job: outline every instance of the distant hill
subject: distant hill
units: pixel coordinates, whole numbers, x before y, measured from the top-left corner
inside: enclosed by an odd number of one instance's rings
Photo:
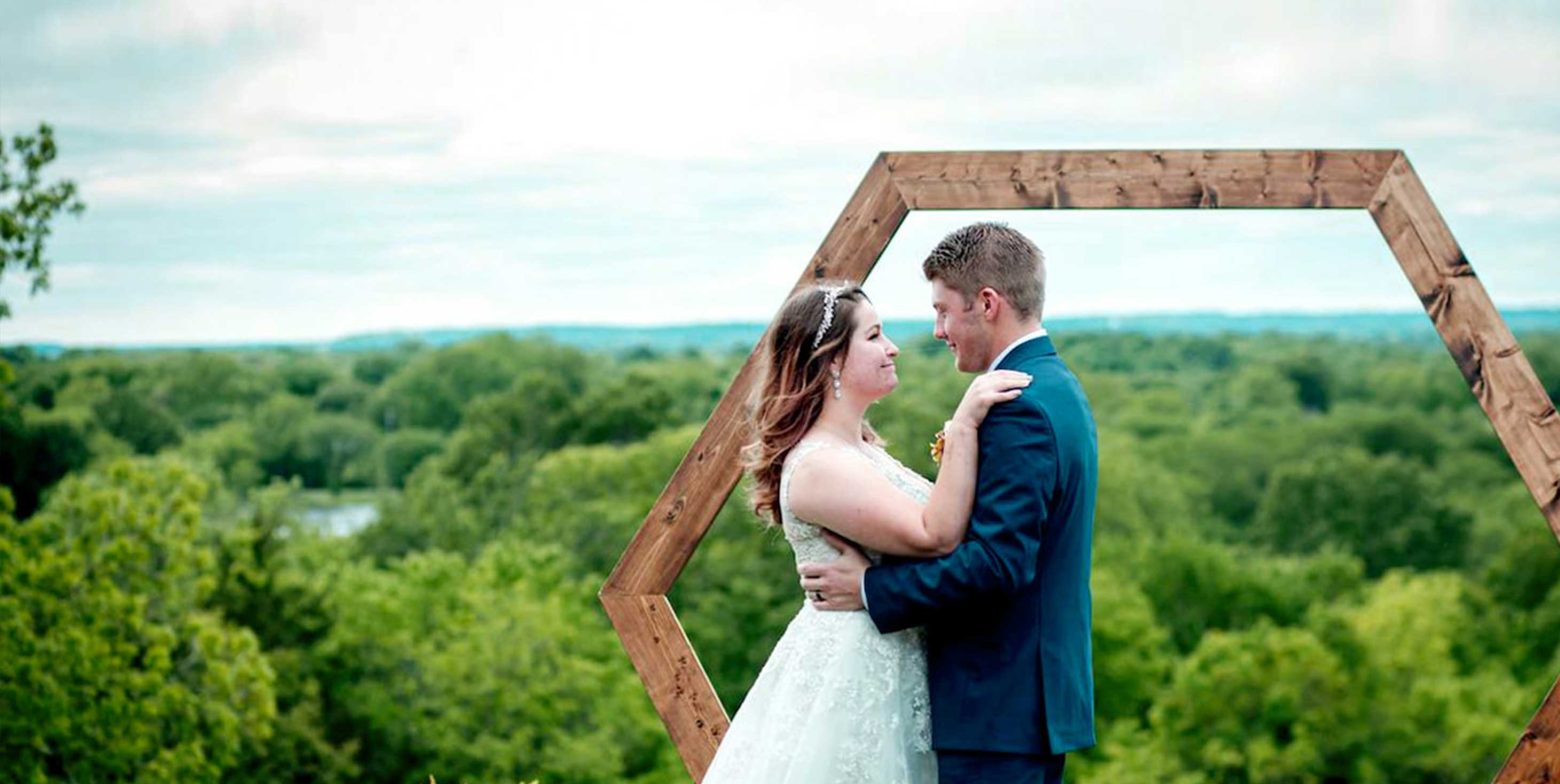
[[[523,327],[416,330],[355,335],[324,342],[102,346],[90,347],[129,351],[194,349],[236,351],[286,348],[335,352],[360,352],[390,348],[409,341],[439,347],[499,331],[518,336],[544,335],[559,342],[592,350],[620,351],[642,348],[663,352],[751,347],[761,335],[765,325],[754,321],[725,323],[654,326],[595,325],[544,325]],[[1070,332],[1119,332],[1149,334],[1256,334],[1269,332],[1298,335],[1324,335],[1348,339],[1433,342],[1437,338],[1425,313],[1417,312],[1383,313],[1257,314],[1185,313],[1057,318],[1046,320],[1047,328],[1059,334]],[[1560,309],[1505,310],[1504,317],[1514,333],[1560,331]],[[901,341],[931,333],[931,320],[889,320],[885,326],[890,335]],[[55,344],[32,344],[27,347],[45,356],[55,356],[69,348],[90,348]]]

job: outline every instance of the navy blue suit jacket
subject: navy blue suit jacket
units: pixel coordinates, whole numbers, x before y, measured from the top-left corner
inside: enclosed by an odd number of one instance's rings
[[[1094,745],[1090,572],[1097,471],[1097,439],[1092,413],[1078,380],[1060,360],[1048,336],[1018,344],[998,366],[1030,373],[1034,379],[1017,399],[994,406],[979,429],[979,466],[975,500],[967,536],[951,555],[927,560],[895,559],[866,571],[863,587],[869,615],[884,634],[915,626],[926,626],[934,745],[937,749],[1056,755]]]

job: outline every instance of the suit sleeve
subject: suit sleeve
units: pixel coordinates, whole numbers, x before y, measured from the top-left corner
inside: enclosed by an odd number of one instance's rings
[[[863,577],[863,599],[878,630],[887,633],[928,623],[940,614],[1012,594],[1037,579],[1044,524],[1057,479],[1058,461],[1054,431],[1041,408],[1015,401],[992,408],[981,427],[979,437],[979,463],[975,503],[966,539],[950,554],[939,558],[873,567]]]

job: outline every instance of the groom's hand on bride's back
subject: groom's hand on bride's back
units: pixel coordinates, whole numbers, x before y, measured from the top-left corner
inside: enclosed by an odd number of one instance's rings
[[[799,564],[800,583],[808,600],[815,609],[830,611],[851,611],[864,609],[861,594],[862,576],[870,563],[863,553],[852,543],[824,529],[822,534],[829,544],[841,553],[841,557],[829,562],[812,562]]]

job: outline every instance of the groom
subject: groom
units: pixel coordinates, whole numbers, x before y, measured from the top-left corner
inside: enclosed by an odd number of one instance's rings
[[[975,499],[967,536],[952,554],[931,560],[892,559],[875,568],[843,539],[830,539],[845,554],[835,562],[801,564],[802,585],[818,610],[866,610],[881,633],[926,626],[934,745],[943,784],[1061,782],[1066,752],[1094,745],[1090,564],[1097,472],[1097,445],[1092,413],[1079,382],[1058,356],[1041,323],[1045,278],[1042,254],[1024,235],[1001,224],[977,223],[950,233],[925,259],[922,272],[932,285],[937,337],[950,347],[962,372],[1015,369],[1034,377],[1018,399],[993,407],[979,430],[979,466]]]

